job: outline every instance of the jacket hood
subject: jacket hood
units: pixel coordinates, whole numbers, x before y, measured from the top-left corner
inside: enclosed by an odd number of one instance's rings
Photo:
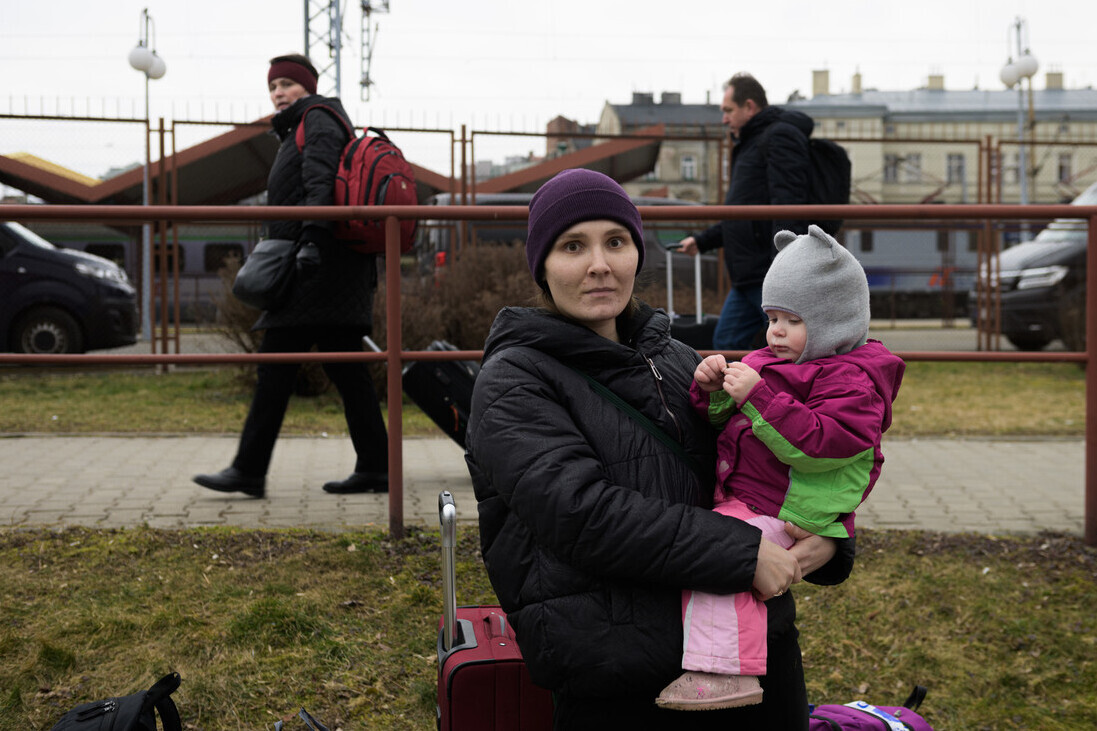
[[[797,366],[797,371],[806,382],[814,378],[816,371],[812,364],[848,363],[862,370],[872,381],[877,392],[886,403],[886,411],[883,422],[883,430],[887,430],[892,422],[892,407],[899,390],[905,370],[905,364],[903,360],[889,351],[880,341],[869,339],[865,344],[846,353],[823,357]],[[790,362],[776,356],[767,347],[750,354],[750,365],[757,370],[766,365]],[[782,374],[787,378],[792,375],[785,369]]]
[[[620,349],[639,350],[645,353],[660,352],[670,339],[669,318],[663,310],[656,310],[641,301],[637,312],[632,318],[618,317],[618,329],[623,341],[618,343],[598,335],[588,328],[542,308],[506,307],[497,315],[484,345],[484,362],[503,350],[512,347],[528,347],[550,355],[563,362],[593,372],[600,370],[600,365],[619,361]]]
[[[747,137],[759,134],[772,124],[779,122],[789,124],[795,127],[806,136],[810,137],[814,129],[814,122],[810,116],[797,110],[788,109],[778,106],[771,105],[760,111],[744,125],[741,137]]]

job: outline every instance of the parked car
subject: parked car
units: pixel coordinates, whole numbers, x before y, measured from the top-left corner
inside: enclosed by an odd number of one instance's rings
[[[1088,220],[1061,218],[1052,222],[1031,240],[1020,243],[1001,252],[998,270],[1001,298],[1001,333],[1019,350],[1039,350],[1060,338],[1070,350],[1080,351],[1085,349],[1084,326],[1087,232]],[[985,264],[977,277],[974,290],[969,294],[972,322],[978,322],[977,294],[994,281],[988,277]],[[1071,205],[1097,205],[1097,182],[1075,198]]]
[[[0,222],[0,351],[38,353],[78,353],[136,343],[137,319],[136,292],[123,269],[111,261],[85,252],[59,248],[18,223]]]

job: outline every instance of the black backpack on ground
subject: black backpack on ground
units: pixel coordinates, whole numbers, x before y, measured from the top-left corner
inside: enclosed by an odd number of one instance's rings
[[[162,678],[149,689],[126,696],[81,704],[68,712],[52,727],[51,731],[99,731],[109,729],[113,731],[157,731],[156,713],[159,712],[163,731],[182,731],[181,723],[177,708],[170,696],[179,686],[182,678],[176,673],[170,673]]]

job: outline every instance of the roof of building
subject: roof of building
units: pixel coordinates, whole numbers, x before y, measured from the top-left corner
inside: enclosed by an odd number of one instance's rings
[[[924,88],[908,91],[882,91],[871,89],[858,93],[817,95],[810,99],[795,101],[785,105],[802,111],[814,117],[854,117],[865,116],[884,117],[893,122],[926,121],[974,121],[995,122],[1016,120],[1018,110],[1018,92],[1014,90],[938,90]],[[1068,118],[1089,121],[1097,120],[1097,89],[1033,89],[1033,108],[1037,121],[1050,121]],[[1027,106],[1027,91],[1022,102]]]
[[[658,124],[663,124],[669,127],[678,126],[706,126],[721,127],[722,123],[719,105],[669,103],[609,104],[620,120],[623,128],[642,127]]]
[[[1018,92],[1011,90],[938,90],[924,88],[908,91],[883,91],[868,89],[860,93],[825,94],[779,105],[795,108],[817,118],[851,117],[882,118],[895,122],[948,121],[989,122],[1015,121],[1018,110]],[[652,95],[638,94],[630,104],[607,104],[615,113],[624,129],[661,123],[669,126],[721,126],[721,112],[717,104],[690,104],[655,102]],[[1097,89],[1033,89],[1033,105],[1036,121],[1053,121],[1067,118],[1086,121],[1097,121]]]

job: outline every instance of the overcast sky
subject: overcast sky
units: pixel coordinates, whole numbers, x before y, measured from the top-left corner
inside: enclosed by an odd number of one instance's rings
[[[374,12],[375,36],[370,101],[359,100],[361,2],[345,0],[342,98],[356,123],[393,127],[538,131],[558,113],[585,123],[596,122],[605,103],[629,103],[633,91],[680,91],[685,103],[719,102],[722,81],[738,70],[754,72],[777,104],[795,90],[810,96],[813,69],[830,69],[832,91],[848,90],[853,73],[860,70],[865,88],[897,90],[921,87],[930,73],[942,73],[948,89],[1003,89],[997,73],[1015,48],[1014,19],[1026,18],[1028,44],[1041,65],[1035,86],[1042,87],[1046,70],[1062,70],[1068,88],[1097,84],[1096,4],[1079,0],[927,0],[899,3],[886,0],[777,0],[773,2],[616,0],[390,0],[388,12]],[[152,118],[249,121],[270,112],[265,76],[270,56],[304,49],[305,0],[110,0],[2,0],[0,10],[0,113],[144,117],[144,79],[125,60],[141,34],[141,9],[147,6],[154,21],[155,48],[167,63],[167,74],[149,85]],[[29,123],[0,119],[0,155],[26,150],[93,177],[143,158],[141,130],[133,125]],[[448,137],[400,132],[397,141],[412,159],[448,174]],[[477,137],[477,159],[544,150],[539,139]],[[188,127],[179,131],[181,148],[223,129]]]

